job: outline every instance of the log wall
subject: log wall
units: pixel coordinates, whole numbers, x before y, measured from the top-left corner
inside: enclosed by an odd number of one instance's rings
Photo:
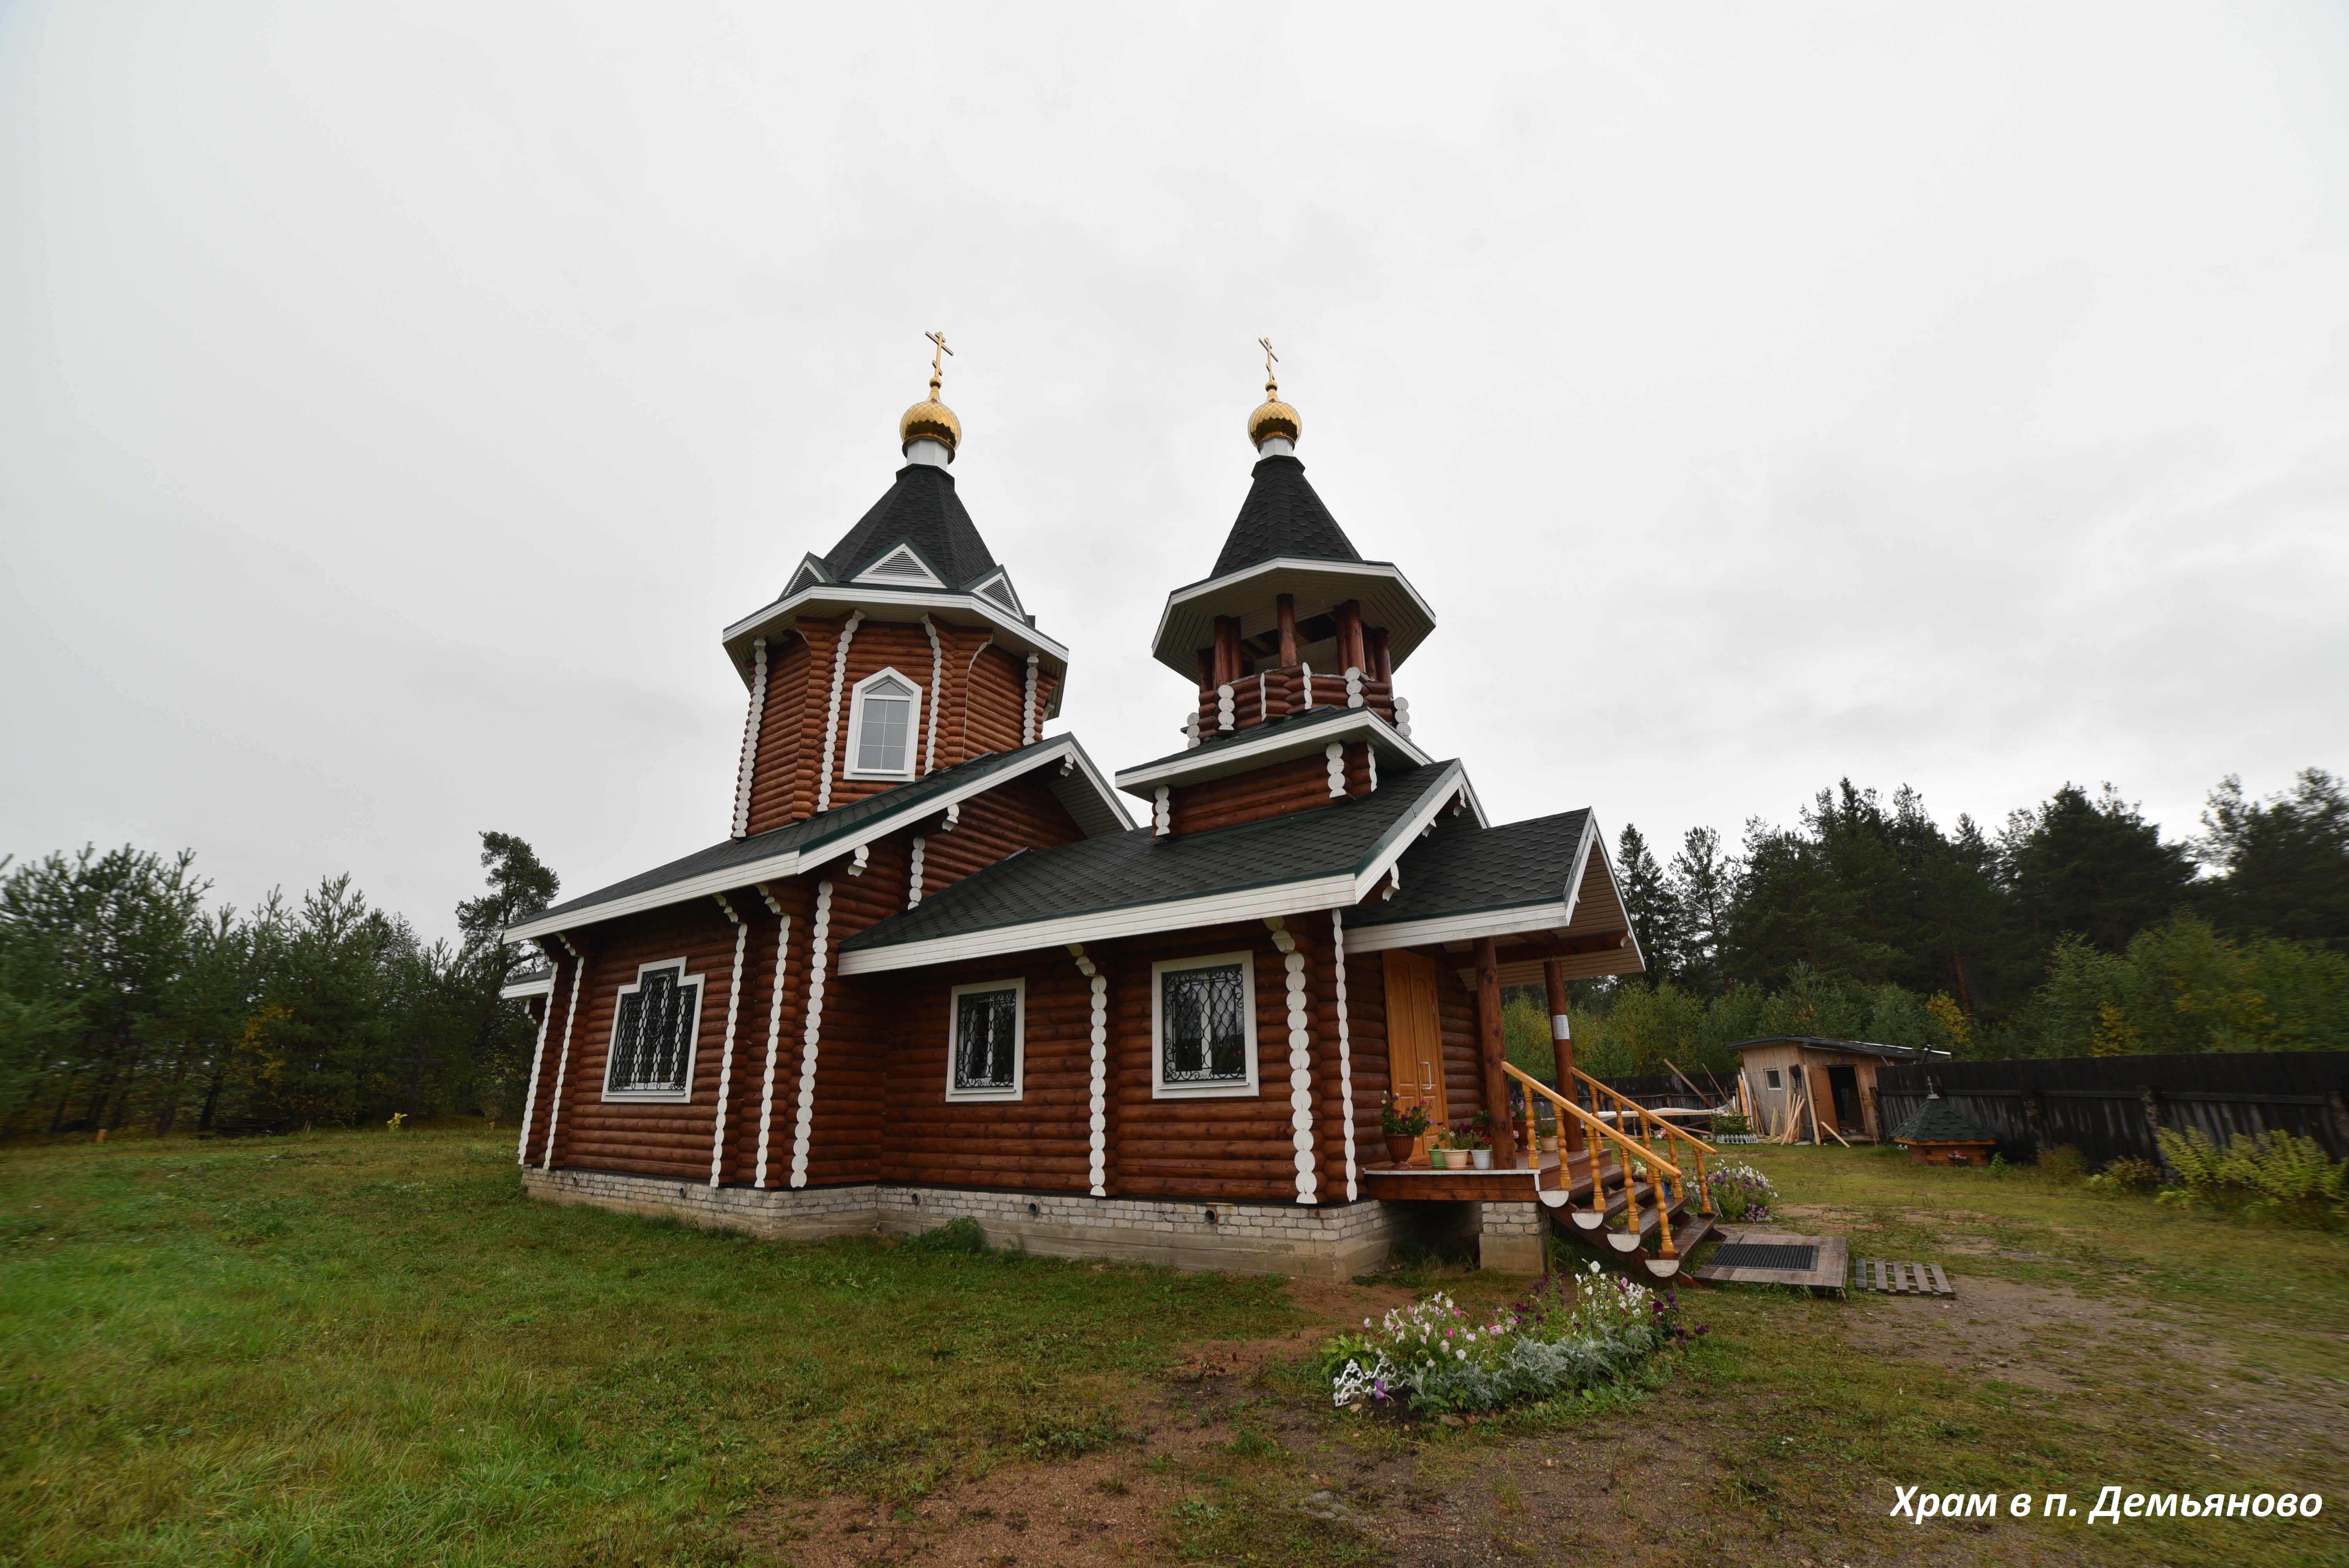
[[[1300,664],[1270,667],[1233,680],[1234,729],[1243,730],[1314,709],[1346,706],[1349,699],[1343,671],[1330,672],[1316,668],[1311,675],[1309,702],[1304,666]],[[1361,685],[1365,706],[1391,724],[1395,720],[1393,683],[1366,676]],[[1221,689],[1212,679],[1205,679],[1198,689],[1197,710],[1202,736],[1218,733]],[[1203,676],[1211,673],[1203,663]]]
[[[1171,830],[1176,836],[1330,805],[1328,758],[1319,751],[1310,756],[1277,763],[1245,773],[1173,789],[1168,801],[1173,810]],[[1370,793],[1374,784],[1369,743],[1356,742],[1344,745],[1344,786],[1349,796]]]

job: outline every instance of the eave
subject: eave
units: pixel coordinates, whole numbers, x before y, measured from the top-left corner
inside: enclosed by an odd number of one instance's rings
[[[747,687],[751,680],[750,643],[759,636],[775,637],[790,631],[799,617],[831,618],[861,609],[868,620],[915,624],[926,614],[947,613],[988,627],[998,645],[1020,655],[1038,655],[1040,667],[1065,685],[1069,650],[996,603],[970,593],[860,582],[811,583],[725,628],[721,641]]]
[[[1250,771],[1301,757],[1317,754],[1330,742],[1367,741],[1398,767],[1423,767],[1433,760],[1370,708],[1329,707],[1231,736],[1218,736],[1197,748],[1119,772],[1113,779],[1118,789],[1147,799],[1158,785],[1189,785]]]
[[[1191,681],[1197,681],[1196,650],[1213,645],[1215,621],[1219,614],[1241,617],[1243,636],[1257,634],[1270,627],[1276,593],[1295,593],[1299,618],[1309,618],[1350,599],[1361,602],[1366,624],[1387,630],[1391,663],[1399,667],[1437,624],[1433,610],[1392,563],[1280,557],[1174,590],[1169,594],[1153,641],[1154,658]]]

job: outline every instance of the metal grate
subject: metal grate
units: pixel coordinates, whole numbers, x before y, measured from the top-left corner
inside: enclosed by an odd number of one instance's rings
[[[1723,1245],[1710,1261],[1709,1266],[1805,1272],[1816,1269],[1819,1249],[1816,1245],[1730,1243]]]
[[[1164,1080],[1170,1084],[1245,1080],[1247,1077],[1245,1020],[1246,990],[1239,965],[1165,972],[1163,977]]]

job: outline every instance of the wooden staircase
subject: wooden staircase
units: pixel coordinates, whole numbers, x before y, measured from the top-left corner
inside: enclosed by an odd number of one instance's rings
[[[1568,1168],[1576,1171],[1573,1185],[1542,1189],[1538,1196],[1546,1211],[1557,1215],[1558,1230],[1598,1253],[1601,1259],[1660,1283],[1678,1278],[1684,1260],[1719,1227],[1713,1215],[1691,1212],[1686,1201],[1672,1193],[1666,1182],[1661,1214],[1653,1183],[1636,1181],[1628,1194],[1609,1169],[1601,1174],[1609,1183],[1603,1207],[1590,1207],[1589,1160],[1578,1155]],[[1627,1218],[1635,1198],[1643,1224],[1638,1231],[1630,1230]],[[1669,1221],[1672,1255],[1664,1255],[1661,1248],[1665,1222]]]

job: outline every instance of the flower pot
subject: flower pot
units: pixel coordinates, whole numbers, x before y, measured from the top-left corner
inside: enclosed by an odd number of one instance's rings
[[[1493,1152],[1488,1149],[1481,1149],[1470,1151],[1474,1168],[1479,1170],[1492,1170]]]
[[[1384,1134],[1385,1145],[1392,1163],[1398,1166],[1408,1164],[1413,1158],[1416,1140],[1411,1134]]]
[[[1441,1170],[1449,1168],[1454,1151],[1446,1149],[1431,1149],[1429,1152],[1430,1165],[1432,1169]]]
[[[1555,1153],[1559,1150],[1559,1139],[1555,1133],[1540,1137],[1538,1148],[1541,1152]]]

